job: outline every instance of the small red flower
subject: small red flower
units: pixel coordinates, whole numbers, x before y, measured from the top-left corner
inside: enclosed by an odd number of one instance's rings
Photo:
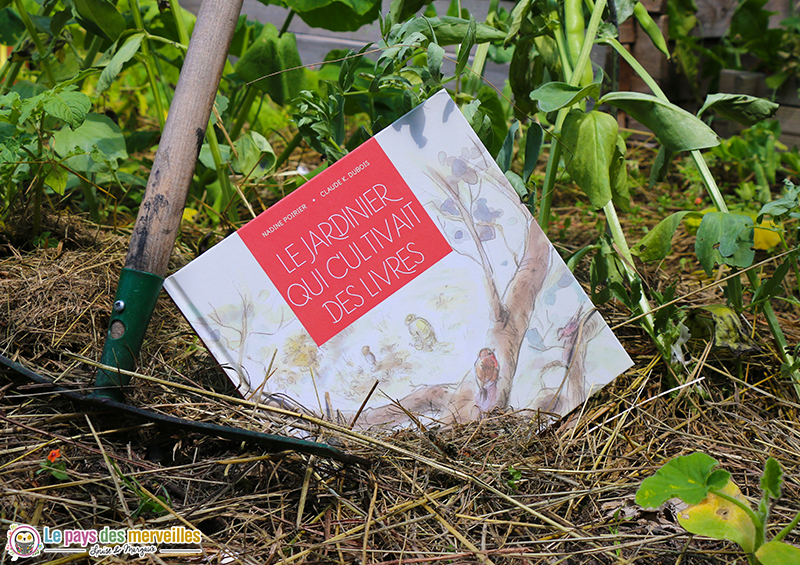
[[[702,202],[702,198],[698,197],[694,200],[695,205],[700,205]]]
[[[55,463],[55,462],[60,456],[60,449],[54,449],[56,450],[52,450],[48,455],[47,458],[51,463]]]

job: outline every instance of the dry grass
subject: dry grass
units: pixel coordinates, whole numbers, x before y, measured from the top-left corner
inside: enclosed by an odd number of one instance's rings
[[[787,475],[783,495],[773,510],[773,524],[783,526],[800,510],[800,406],[791,386],[780,376],[775,356],[763,339],[764,353],[740,361],[711,354],[694,368],[695,385],[661,396],[664,368],[633,324],[623,324],[616,330],[637,365],[568,417],[548,427],[546,415],[521,412],[491,415],[478,422],[436,431],[432,437],[415,430],[358,434],[314,421],[305,422],[325,441],[375,462],[369,470],[293,453],[272,453],[227,441],[160,428],[70,403],[5,370],[0,377],[0,529],[16,521],[52,529],[165,528],[183,525],[199,528],[203,533],[202,556],[150,556],[140,560],[155,563],[460,563],[669,564],[746,563],[735,545],[689,536],[676,522],[673,507],[647,512],[632,502],[639,483],[672,456],[702,450],[719,460],[752,501],[760,495],[758,480],[767,456],[778,458]],[[99,356],[116,281],[127,248],[126,237],[102,233],[65,237],[63,247],[24,254],[5,244],[0,262],[0,352],[72,387],[90,387],[95,369],[81,359]],[[270,409],[233,398],[227,382],[170,302],[163,298],[151,323],[130,403],[182,417],[254,429],[280,430]],[[69,480],[59,480],[41,466],[53,449],[58,449]],[[89,557],[81,554],[47,554],[52,563],[87,562]],[[625,323],[626,314],[608,308],[602,313],[612,325]],[[691,300],[711,300],[718,291],[708,289]],[[797,324],[785,321],[791,342],[796,342]],[[700,342],[693,353],[699,358],[710,351]],[[130,562],[128,557],[108,557],[102,563]],[[800,545],[800,533],[786,540]]]

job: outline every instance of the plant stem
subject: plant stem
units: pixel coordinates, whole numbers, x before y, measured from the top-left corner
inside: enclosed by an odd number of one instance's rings
[[[765,540],[765,526],[763,522],[749,506],[736,498],[718,490],[710,490],[711,493],[735,505],[747,514],[751,520],[755,528],[755,532],[754,551],[763,545]]]
[[[298,132],[293,138],[286,146],[282,153],[278,157],[274,166],[274,170],[277,171],[289,157],[291,154],[298,146],[302,140],[302,135]]]
[[[163,132],[166,120],[164,108],[161,98],[158,84],[153,67],[153,61],[150,53],[149,42],[146,37],[141,44],[141,50],[144,61],[144,64],[153,95],[160,128]],[[136,27],[141,31],[146,32],[143,22],[138,0],[131,0],[131,9]]]
[[[280,37],[287,32],[290,25],[294,17],[295,13],[296,12],[291,8],[279,32],[279,37]]]
[[[782,541],[786,536],[789,533],[800,523],[800,511],[792,521],[775,536],[771,541]]]
[[[81,63],[81,68],[85,70],[92,66],[100,47],[102,43],[102,39],[98,36],[94,35],[90,43],[86,54]]]
[[[560,144],[557,137],[560,132],[570,108],[563,108],[558,111],[556,122],[552,133],[553,137],[542,189],[542,197],[539,212],[539,225],[546,233],[549,227],[551,205],[560,156]],[[568,81],[571,86],[577,86],[587,64],[589,64],[591,50],[594,43],[602,16],[607,4],[607,0],[598,0],[594,7],[586,32],[583,45],[576,64]],[[563,42],[559,42],[559,51],[565,53]]]
[[[56,85],[56,81],[49,63],[46,57],[46,50],[30,17],[21,0],[14,0],[15,7],[28,33],[36,47],[40,57],[40,63],[44,69],[51,87]]]
[[[609,201],[603,209],[606,217],[613,241],[616,246],[618,254],[622,257],[622,263],[626,273],[631,281],[639,277],[633,266],[633,259],[623,232],[614,206],[613,201]],[[654,320],[651,310],[650,304],[644,294],[640,294],[639,305],[644,315],[642,320],[645,331],[654,339],[665,360],[669,360],[671,355],[661,335],[656,335],[655,331]]]
[[[169,0],[170,9],[173,15],[177,28],[179,41],[187,47],[189,43],[189,36],[186,27],[181,8],[179,4],[178,0]]]
[[[247,86],[244,98],[239,108],[236,120],[229,132],[231,139],[237,139],[247,119],[253,103],[259,91],[254,86]]]
[[[478,45],[471,69],[472,71],[467,82],[466,91],[470,94],[475,95],[480,87],[482,80],[482,76],[490,44],[487,42]]]

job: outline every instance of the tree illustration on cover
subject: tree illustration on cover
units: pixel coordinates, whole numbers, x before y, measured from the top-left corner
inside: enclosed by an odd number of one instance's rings
[[[496,407],[507,408],[518,370],[520,352],[531,345],[531,335],[540,335],[531,329],[536,301],[544,292],[546,281],[556,279],[552,293],[565,286],[579,286],[568,272],[553,277],[566,268],[560,260],[553,266],[554,250],[544,234],[531,218],[481,145],[474,141],[455,155],[439,151],[437,163],[426,167],[425,173],[436,190],[427,205],[456,253],[478,265],[483,274],[482,281],[490,309],[484,343],[471,361],[463,359],[466,371],[460,383],[422,386],[396,402],[367,410],[363,418],[371,424],[403,421],[405,416],[396,404],[413,413],[429,415],[446,421],[471,419]],[[584,363],[588,346],[604,325],[592,309],[580,305],[562,326],[549,328],[548,341],[541,349],[561,349],[561,356],[540,368],[538,378],[525,374],[525,380],[542,385],[535,407],[557,413],[580,404],[588,395]],[[438,338],[437,330],[425,319],[410,313],[406,318],[415,349],[429,351]],[[495,206],[515,208],[521,221],[504,223],[504,210],[489,205],[490,199]],[[543,384],[545,373],[561,373],[556,387],[549,388]],[[507,270],[502,287],[494,265],[501,265]],[[496,202],[499,194],[506,200],[501,203]],[[414,139],[422,138],[419,131]]]

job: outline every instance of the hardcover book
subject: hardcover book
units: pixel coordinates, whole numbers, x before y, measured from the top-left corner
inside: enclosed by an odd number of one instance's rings
[[[164,281],[165,288],[243,396],[316,414],[349,425],[366,400],[355,427],[408,424],[409,413],[444,422],[467,421],[495,408],[539,409],[564,415],[633,363],[446,92],[441,91]]]

